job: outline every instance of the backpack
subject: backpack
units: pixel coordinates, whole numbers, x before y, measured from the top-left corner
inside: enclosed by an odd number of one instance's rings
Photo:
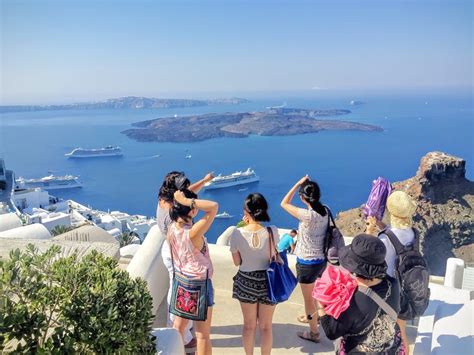
[[[390,229],[386,229],[379,234],[385,234],[393,245],[397,255],[396,262],[396,277],[399,283],[401,292],[400,297],[400,302],[401,310],[399,314],[399,318],[405,320],[410,320],[423,315],[428,305],[430,296],[429,281],[429,271],[426,260],[419,251],[418,244],[418,233],[414,229],[415,235],[414,243],[406,246],[402,245],[398,238]]]
[[[341,248],[345,246],[344,238],[342,234],[337,227],[335,223],[334,219],[330,210],[327,206],[324,206],[328,214],[328,224],[327,228],[325,241],[324,246],[324,253],[326,258],[328,262],[335,265],[339,265],[339,258],[338,253]]]
[[[386,204],[388,197],[391,193],[392,187],[389,181],[383,177],[379,177],[378,179],[373,181],[371,190],[367,201],[363,208],[363,213],[366,218],[369,216],[375,216],[378,220],[382,220],[385,210]]]

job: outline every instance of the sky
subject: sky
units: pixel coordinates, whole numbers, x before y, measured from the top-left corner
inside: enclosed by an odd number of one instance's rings
[[[457,0],[396,0],[258,1],[221,1],[69,0],[65,1],[31,0],[1,0],[1,104],[27,104],[73,102],[131,95],[157,97],[196,97],[200,95],[226,96],[240,93],[293,91],[382,90],[423,90],[428,88],[473,89],[473,6],[471,1]]]

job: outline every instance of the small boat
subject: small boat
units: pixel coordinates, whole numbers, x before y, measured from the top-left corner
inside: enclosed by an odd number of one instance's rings
[[[193,156],[189,154],[185,156],[185,159],[191,159],[192,157]]]
[[[222,213],[216,215],[215,218],[220,219],[228,219],[233,218],[233,216],[226,212],[222,212]]]

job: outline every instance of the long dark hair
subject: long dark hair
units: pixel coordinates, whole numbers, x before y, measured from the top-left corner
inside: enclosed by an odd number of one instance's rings
[[[159,190],[158,198],[167,202],[172,203],[174,198],[174,192],[181,189],[186,189],[189,187],[190,183],[189,179],[187,179],[184,172],[173,171],[168,173],[165,177],[163,182]]]
[[[189,214],[191,212],[191,208],[189,206],[185,206],[175,201],[174,200],[172,208],[169,211],[170,217],[173,221],[177,222],[179,218],[180,218],[188,223],[192,220]],[[197,198],[197,195],[193,192],[189,190],[185,189],[181,190],[184,194],[185,197],[190,199]]]
[[[268,204],[265,198],[262,194],[258,193],[252,193],[247,196],[244,202],[244,208],[256,222],[266,222],[270,221],[270,217],[268,213]]]
[[[299,194],[303,199],[305,201],[310,205],[313,210],[322,216],[326,216],[327,213],[326,210],[320,201],[321,194],[319,186],[316,182],[308,180],[301,185],[299,190]]]

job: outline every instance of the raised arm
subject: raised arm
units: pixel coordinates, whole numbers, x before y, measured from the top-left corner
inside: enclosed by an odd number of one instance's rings
[[[190,199],[185,197],[182,191],[176,191],[174,195],[175,200],[179,203],[186,206],[190,206],[190,208],[193,203],[195,208],[201,210],[205,213],[203,217],[197,222],[193,225],[190,231],[189,235],[191,239],[197,236],[203,235],[207,232],[211,225],[217,213],[218,209],[218,203],[213,201],[197,199]]]
[[[189,190],[190,190],[197,194],[204,186],[206,183],[211,181],[214,177],[214,176],[211,171],[210,173],[206,174],[206,176],[202,179],[189,186]]]
[[[302,184],[309,179],[308,175],[306,175],[297,182],[288,192],[282,200],[280,206],[291,215],[296,218],[298,218],[298,207],[291,204],[292,198],[293,200],[294,195],[301,185]]]

